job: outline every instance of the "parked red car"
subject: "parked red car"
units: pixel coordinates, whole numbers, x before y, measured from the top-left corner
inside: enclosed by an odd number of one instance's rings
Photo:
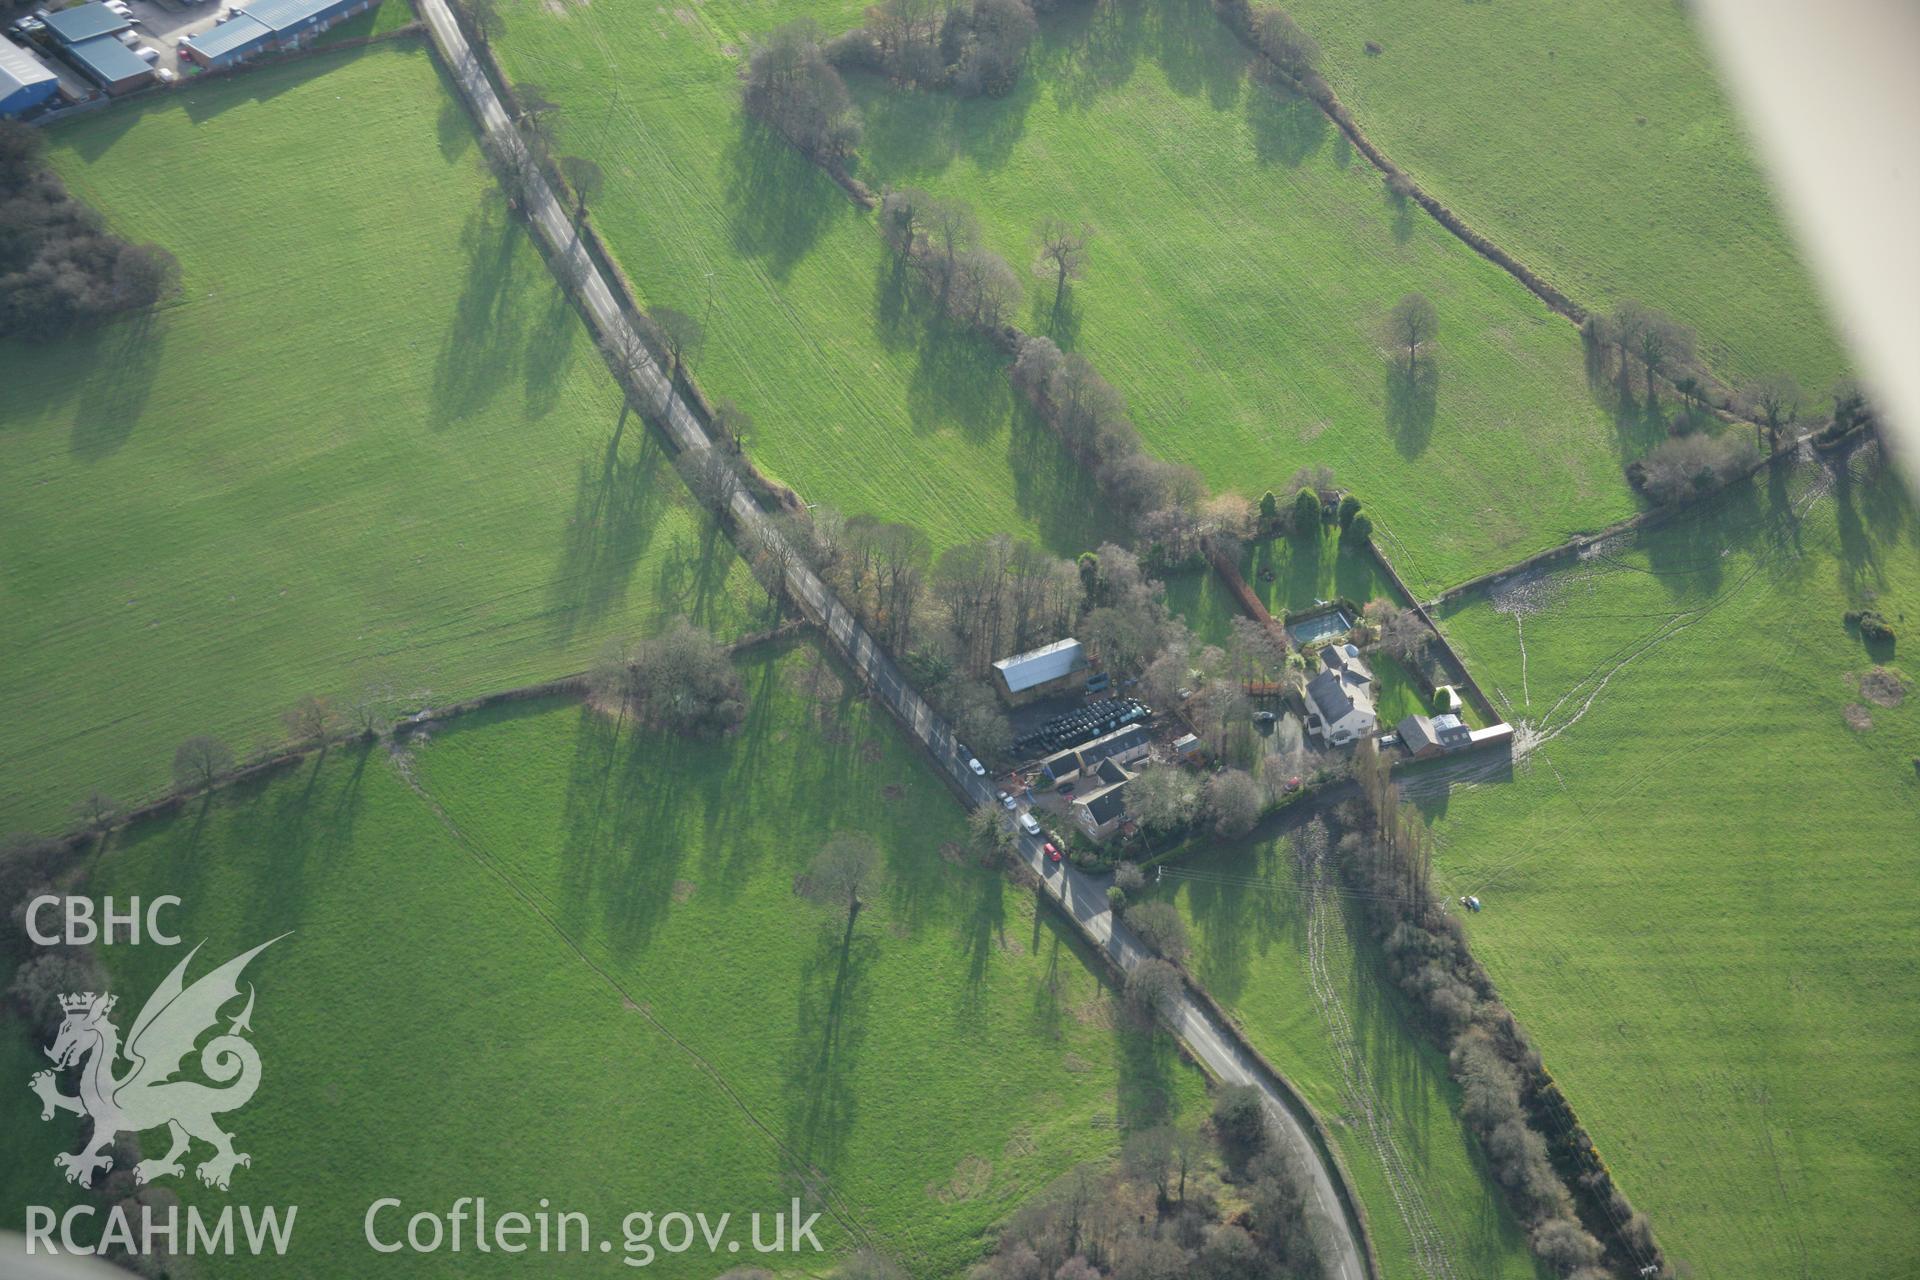
[[[1046,842],[1043,847],[1045,852],[1051,861],[1057,863],[1061,861],[1062,856],[1060,850],[1052,842]]]

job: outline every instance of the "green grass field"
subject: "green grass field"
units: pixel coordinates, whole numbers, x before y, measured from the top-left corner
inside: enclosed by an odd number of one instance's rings
[[[1200,469],[1214,488],[1256,498],[1306,463],[1324,463],[1367,504],[1399,568],[1416,590],[1435,589],[1633,511],[1619,467],[1645,442],[1621,437],[1588,391],[1577,332],[1417,210],[1396,213],[1374,172],[1309,104],[1253,83],[1243,47],[1196,1],[1074,7],[1046,26],[1021,85],[1005,98],[962,101],[945,94],[897,92],[864,77],[855,85],[868,121],[862,175],[870,184],[917,185],[973,203],[988,243],[1024,273],[1035,256],[1038,225],[1050,215],[1095,226],[1085,277],[1062,315],[1054,315],[1052,283],[1033,277],[1024,327],[1069,341],[1125,393],[1151,450]],[[1416,289],[1432,297],[1441,319],[1440,357],[1433,382],[1393,372],[1382,328],[1394,301]]]
[[[1070,315],[1052,316],[1041,280],[1022,323],[1083,349],[1128,397],[1155,453],[1200,466],[1214,486],[1257,496],[1307,462],[1326,462],[1367,500],[1406,575],[1435,588],[1633,510],[1618,467],[1645,442],[1621,437],[1587,392],[1576,335],[1510,280],[1423,219],[1395,214],[1375,180],[1313,112],[1247,82],[1245,53],[1200,8],[1100,8],[1093,19],[1051,25],[1019,90],[1006,99],[968,103],[856,83],[869,122],[861,170],[868,182],[910,182],[965,196],[980,212],[989,243],[1024,271],[1043,215],[1087,218],[1101,229]],[[773,13],[723,4],[663,11],[523,4],[498,47],[510,73],[562,101],[562,147],[597,158],[611,178],[595,214],[643,295],[709,317],[710,339],[695,364],[709,393],[736,398],[755,415],[754,457],[811,498],[919,523],[941,545],[991,529],[1033,534],[1067,552],[1091,540],[1085,485],[1011,401],[998,357],[931,324],[900,296],[872,225],[833,184],[741,118],[733,82],[745,47],[800,6]],[[1414,288],[1436,299],[1444,329],[1437,385],[1392,375],[1378,328],[1393,300]],[[1554,467],[1511,467],[1515,435]],[[852,9],[807,7],[830,31],[853,23]]]
[[[1682,5],[1646,0],[1599,5],[1539,5],[1520,0],[1438,5],[1417,0],[1293,0],[1285,6],[1320,42],[1327,77],[1375,144],[1475,227],[1583,304],[1604,309],[1629,296],[1663,308],[1696,328],[1713,369],[1732,382],[1776,369],[1788,370],[1821,398],[1847,360],[1774,203],[1750,141],[1718,85],[1717,72]],[[1365,52],[1368,40],[1382,45],[1377,57]]]
[[[830,1183],[837,1216],[823,1220],[822,1239],[837,1251],[868,1238],[922,1276],[954,1275],[981,1252],[995,1223],[1077,1161],[1111,1154],[1127,1126],[1204,1109],[1202,1082],[1165,1041],[1114,1028],[1114,1002],[1070,933],[998,874],[956,857],[961,811],[892,724],[801,644],[742,658],[753,709],[741,734],[716,744],[652,740],[567,702],[518,703],[441,729],[398,762],[350,749],[118,839],[92,869],[92,894],[179,893],[185,935],[221,958],[289,928],[296,932],[256,961],[258,1046],[272,1075],[232,1126],[255,1161],[234,1184],[251,1203],[298,1203],[301,1274],[364,1275],[360,1215],[382,1194],[442,1210],[459,1194],[484,1194],[499,1208],[547,1197],[611,1227],[629,1209],[746,1210],[784,1205],[804,1164]],[[866,831],[884,850],[885,869],[845,951],[840,918],[795,896],[794,882],[830,831]],[[149,989],[181,953],[145,946],[103,953],[128,996]],[[445,1255],[388,1262],[405,1274],[448,1274]],[[696,1252],[658,1271],[711,1276],[717,1265]],[[54,1151],[35,1126],[26,1133],[36,1160]]]
[[[1369,1228],[1388,1280],[1415,1280],[1427,1274],[1415,1260],[1411,1235],[1364,1117],[1344,1084],[1342,1067],[1310,982],[1307,907],[1302,896],[1290,833],[1216,845],[1167,868],[1164,894],[1178,906],[1189,925],[1194,949],[1188,968],[1231,1011],[1253,1044],[1286,1074],[1330,1127],[1367,1213]],[[1325,950],[1329,982],[1349,1021],[1372,1088],[1370,1095],[1457,1273],[1487,1280],[1536,1276],[1526,1241],[1457,1113],[1458,1098],[1442,1057],[1414,1034],[1358,918],[1333,900],[1328,907]]]
[[[860,5],[713,3],[673,9],[515,0],[495,49],[514,81],[537,83],[563,107],[556,120],[562,150],[596,159],[607,177],[593,214],[646,305],[670,305],[705,320],[706,343],[690,363],[709,396],[734,400],[756,420],[746,445],[757,464],[813,501],[918,525],[938,548],[999,532],[1034,538],[1059,554],[1078,554],[1107,536],[1089,485],[1030,415],[1016,410],[1001,354],[980,341],[947,331],[892,295],[885,245],[842,190],[774,134],[748,123],[739,108],[736,77],[750,39],[807,12],[836,30],[857,23]]]
[[[316,43],[322,45],[355,38],[362,38],[392,31],[412,23],[415,19],[411,6],[403,0],[385,0],[373,8],[338,24],[319,37]]]
[[[52,163],[122,234],[167,245],[183,263],[184,299],[153,317],[46,346],[0,345],[0,621],[1,829],[65,826],[65,809],[96,784],[127,802],[163,786],[173,746],[190,733],[214,732],[240,749],[277,739],[279,711],[309,692],[336,699],[378,682],[405,698],[443,700],[580,670],[605,638],[683,611],[725,633],[760,624],[764,599],[635,418],[620,432],[621,400],[577,317],[491,190],[469,128],[422,45],[407,43],[263,68],[64,125],[50,135]]]
[[[1812,470],[1747,487],[1541,582],[1464,603],[1442,622],[1490,692],[1540,743],[1507,784],[1421,788],[1418,801],[1436,821],[1438,878],[1447,894],[1479,893],[1488,909],[1470,920],[1475,949],[1532,1035],[1627,1192],[1651,1215],[1670,1251],[1702,1277],[1902,1274],[1920,1252],[1913,1197],[1915,1164],[1920,910],[1911,864],[1920,816],[1920,689],[1885,707],[1859,685],[1877,663],[1901,664],[1905,653],[1871,653],[1842,625],[1842,611],[1873,601],[1905,633],[1920,616],[1920,518],[1891,472],[1825,478]]]

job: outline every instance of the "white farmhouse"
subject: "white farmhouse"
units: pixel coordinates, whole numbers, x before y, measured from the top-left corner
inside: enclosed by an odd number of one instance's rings
[[[1341,643],[1327,645],[1320,650],[1321,671],[1308,681],[1305,691],[1307,710],[1306,725],[1309,732],[1317,734],[1330,746],[1344,745],[1373,734],[1378,726],[1373,691],[1373,675],[1356,646]]]

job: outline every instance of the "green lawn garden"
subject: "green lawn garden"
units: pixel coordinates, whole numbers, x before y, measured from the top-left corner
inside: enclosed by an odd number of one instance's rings
[[[65,827],[67,807],[96,785],[128,803],[162,787],[173,747],[190,733],[214,732],[241,751],[279,738],[278,713],[306,693],[340,700],[373,683],[419,705],[579,671],[608,635],[643,630],[679,611],[728,634],[762,625],[765,598],[697,511],[659,449],[623,405],[584,328],[493,191],[467,122],[421,44],[406,42],[261,68],[60,126],[50,136],[52,162],[121,234],[167,245],[183,264],[184,298],[154,316],[45,346],[0,345],[0,609],[1,829]]]
[[[1920,598],[1920,519],[1894,474],[1857,467],[1832,478],[1814,468],[1745,487],[1563,572],[1461,603],[1442,623],[1508,717],[1541,742],[1506,783],[1419,792],[1438,834],[1437,877],[1447,894],[1478,893],[1488,909],[1469,918],[1475,949],[1541,1050],[1624,1187],[1697,1277],[1898,1274],[1920,1251],[1913,1212],[1918,970],[1920,905],[1912,865],[1920,814],[1920,691],[1873,675],[1877,665],[1900,669]],[[1841,615],[1872,604],[1896,626],[1900,651],[1866,647]]]
[[[1696,329],[1714,370],[1733,383],[1781,368],[1821,397],[1848,362],[1773,200],[1750,140],[1718,84],[1718,72],[1683,6],[1659,0],[1544,6],[1520,0],[1438,5],[1418,0],[1293,0],[1285,6],[1321,44],[1325,74],[1372,141],[1471,224],[1584,305],[1605,309],[1630,296],[1667,310]]]
[[[821,1239],[839,1253],[868,1240],[920,1275],[953,1275],[981,1253],[995,1223],[1078,1161],[1112,1154],[1128,1126],[1202,1111],[1203,1083],[1166,1041],[1116,1027],[1115,1002],[1072,935],[1001,874],[960,854],[961,810],[891,723],[805,643],[742,655],[753,710],[738,736],[713,743],[656,740],[568,702],[518,703],[440,728],[395,759],[350,748],[118,837],[92,868],[91,894],[179,893],[184,936],[218,959],[291,928],[249,971],[259,988],[254,1024],[269,1082],[232,1124],[255,1163],[235,1176],[251,1203],[298,1203],[302,1274],[362,1275],[361,1214],[381,1194],[442,1211],[460,1194],[526,1207],[542,1196],[612,1225],[629,1209],[747,1210],[785,1205],[806,1166],[832,1188]],[[832,831],[864,831],[881,845],[885,868],[845,948],[841,917],[796,897],[795,878]],[[144,946],[101,953],[129,994],[152,987],[181,953]],[[655,1267],[666,1275],[711,1276],[715,1264],[696,1253]],[[445,1256],[382,1260],[395,1273],[443,1274]]]

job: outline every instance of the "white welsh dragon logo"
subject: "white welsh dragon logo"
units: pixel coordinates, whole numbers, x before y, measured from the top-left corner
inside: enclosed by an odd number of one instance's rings
[[[78,1153],[61,1153],[54,1158],[69,1180],[86,1187],[112,1163],[111,1148],[118,1134],[167,1126],[172,1146],[163,1158],[140,1160],[133,1173],[140,1184],[185,1172],[180,1161],[194,1138],[211,1145],[215,1152],[195,1170],[203,1183],[226,1190],[235,1165],[250,1165],[250,1157],[233,1149],[232,1136],[216,1125],[215,1114],[245,1106],[260,1083],[260,1056],[242,1034],[250,1029],[254,990],[248,985],[246,1007],[199,1052],[200,1071],[218,1087],[175,1077],[203,1034],[218,1022],[220,1008],[239,996],[238,978],[247,964],[278,937],[242,954],[186,987],[182,979],[199,946],[175,967],[135,1018],[123,1052],[117,1029],[108,1017],[118,998],[89,992],[61,996],[64,1020],[48,1053],[60,1070],[83,1061],[77,1096],[60,1093],[53,1070],[36,1072],[29,1083],[43,1102],[42,1120],[64,1110],[92,1119],[92,1132]],[[123,1075],[114,1074],[121,1055],[131,1064]]]

